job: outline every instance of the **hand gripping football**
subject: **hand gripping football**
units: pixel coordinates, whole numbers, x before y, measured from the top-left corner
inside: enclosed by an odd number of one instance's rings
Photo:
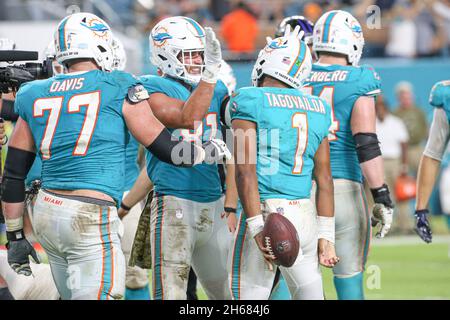
[[[296,230],[293,224],[289,220],[279,213],[272,213],[267,216],[262,234],[266,246],[275,257],[274,263],[286,267],[291,267],[296,260],[299,252],[299,238]]]

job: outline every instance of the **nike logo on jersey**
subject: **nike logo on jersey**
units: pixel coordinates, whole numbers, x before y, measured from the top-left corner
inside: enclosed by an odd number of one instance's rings
[[[82,88],[83,86],[84,78],[71,78],[73,79],[68,79],[61,81],[54,81],[51,86],[49,91],[52,92],[58,92],[65,91],[78,90]]]

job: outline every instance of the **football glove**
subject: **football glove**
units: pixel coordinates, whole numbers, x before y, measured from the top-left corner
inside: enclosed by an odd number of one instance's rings
[[[202,74],[201,80],[210,83],[216,83],[217,81],[222,59],[221,46],[219,41],[216,37],[214,32],[211,27],[206,27],[205,30],[206,35],[205,56],[204,60],[205,68]]]
[[[394,205],[390,197],[389,187],[384,183],[383,186],[371,190],[372,195],[375,203],[372,212],[371,223],[373,228],[380,224],[380,228],[376,235],[377,238],[383,238],[390,230],[393,218],[393,211]]]
[[[223,158],[226,158],[227,160],[231,159],[231,153],[226,144],[223,140],[219,139],[212,139],[202,144],[202,146],[205,151],[205,155],[204,162],[208,164],[211,164],[219,162],[223,160]]]
[[[431,243],[432,241],[432,233],[429,222],[427,219],[427,214],[429,213],[428,209],[423,209],[425,210],[417,210],[415,211],[416,225],[414,229],[421,239],[427,243]]]
[[[21,274],[29,277],[32,273],[30,266],[29,255],[31,255],[35,262],[39,264],[40,260],[34,248],[25,237],[22,229],[15,231],[7,231],[7,237],[8,241],[6,245],[8,258],[8,262],[10,266],[16,273]]]

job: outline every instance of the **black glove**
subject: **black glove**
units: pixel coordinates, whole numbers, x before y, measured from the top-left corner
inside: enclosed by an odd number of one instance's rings
[[[374,200],[374,203],[378,203],[382,204],[386,207],[393,209],[395,207],[392,201],[390,196],[390,192],[388,186],[384,183],[381,187],[373,189],[370,189]]]
[[[428,222],[427,218],[427,214],[429,213],[428,209],[424,209],[422,210],[416,210],[414,216],[415,214],[416,220],[416,225],[414,229],[419,236],[423,240],[427,243],[431,243],[432,241],[432,233],[429,222]]]
[[[30,266],[29,256],[30,254],[36,263],[40,263],[40,260],[35,250],[28,240],[26,239],[24,233],[22,229],[15,231],[11,232],[7,231],[7,237],[8,241],[6,245],[7,250],[8,254],[8,262],[11,267],[16,273],[25,275],[26,276],[30,276],[32,273]]]
[[[381,187],[375,189],[371,189],[371,191],[375,204],[372,210],[372,214],[371,221],[372,227],[376,227],[379,223],[380,228],[376,235],[377,238],[383,238],[389,231],[391,227],[393,218],[393,211],[394,205],[390,197],[389,187],[384,183]]]

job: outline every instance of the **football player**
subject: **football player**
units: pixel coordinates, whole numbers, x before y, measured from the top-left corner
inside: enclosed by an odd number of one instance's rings
[[[152,273],[153,299],[186,299],[186,290],[189,271],[192,266],[203,288],[210,299],[228,299],[226,260],[230,236],[225,221],[220,218],[223,208],[222,188],[216,164],[204,164],[189,169],[179,168],[164,163],[148,153],[147,158],[147,170],[141,174],[136,183],[150,188],[152,180],[155,192],[151,206]],[[220,44],[211,28],[202,28],[194,19],[178,16],[162,20],[153,28],[149,36],[151,61],[163,76],[144,76],[140,79],[150,95],[149,103],[156,117],[169,128],[174,129],[172,134],[184,141],[195,143],[209,140],[220,134],[220,104],[229,91],[218,78],[222,58]],[[127,206],[135,205],[133,200],[142,199],[133,193],[134,187],[122,202]]]
[[[442,159],[447,145],[450,138],[450,80],[446,80],[438,82],[434,85],[430,93],[429,102],[434,108],[433,122],[432,123],[428,140],[420,162],[418,171],[415,215],[416,219],[416,223],[415,230],[420,237],[427,243],[431,243],[432,239],[432,233],[430,225],[427,218],[429,211],[427,208],[429,199],[437,177]]]
[[[334,226],[333,187],[329,159],[328,129],[331,123],[329,106],[322,99],[305,94],[299,90],[311,69],[312,60],[308,47],[301,39],[297,26],[292,33],[287,29],[284,37],[274,39],[261,50],[252,72],[252,81],[254,86],[237,90],[230,100],[232,124],[235,139],[236,183],[243,208],[230,257],[230,282],[233,299],[269,299],[275,273],[272,263],[274,259],[261,234],[266,216],[274,211],[282,214],[293,223],[298,233],[300,245],[299,254],[293,266],[288,268],[280,267],[293,299],[324,299],[319,263],[329,267],[334,266],[338,261],[334,251]],[[317,215],[309,198],[313,174],[318,184]]]
[[[333,269],[335,285],[339,299],[363,299],[363,273],[369,247],[371,232],[371,221],[363,187],[363,175],[367,180],[375,203],[372,213],[372,227],[376,224],[382,225],[376,237],[383,238],[391,228],[393,205],[388,188],[384,181],[383,164],[375,127],[376,121],[374,97],[380,93],[380,78],[370,66],[358,66],[364,44],[364,40],[361,27],[358,21],[348,12],[338,10],[325,13],[315,24],[313,36],[313,49],[320,59],[313,66],[304,90],[328,101],[331,106],[332,125],[329,134],[331,167],[334,182],[336,227],[336,252],[342,261]]]
[[[55,33],[56,58],[67,70],[67,74],[61,74],[46,80],[33,81],[21,86],[15,101],[15,110],[20,115],[10,141],[3,178],[2,199],[7,231],[8,262],[15,272],[30,276],[29,254],[37,261],[36,252],[24,236],[23,225],[24,180],[35,157],[37,151],[42,160],[42,187],[35,199],[31,218],[36,236],[48,255],[53,277],[62,299],[119,299],[124,295],[125,264],[119,238],[122,227],[116,209],[123,191],[125,151],[127,127],[136,139],[158,158],[169,163],[189,167],[206,161],[212,162],[223,157],[225,145],[216,140],[201,146],[173,140],[170,133],[153,115],[146,100],[147,95],[137,79],[129,74],[118,71],[110,72],[113,68],[112,32],[106,22],[91,13],[76,13],[65,18],[60,22]]]

